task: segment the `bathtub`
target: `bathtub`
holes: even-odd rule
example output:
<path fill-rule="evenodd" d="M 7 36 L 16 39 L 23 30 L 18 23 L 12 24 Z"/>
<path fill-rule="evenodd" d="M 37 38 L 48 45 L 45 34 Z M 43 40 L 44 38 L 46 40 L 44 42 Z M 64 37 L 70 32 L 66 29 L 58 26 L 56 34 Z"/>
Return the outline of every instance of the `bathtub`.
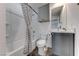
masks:
<path fill-rule="evenodd" d="M 21 47 L 5 55 L 8 56 L 25 56 L 27 55 L 23 54 L 24 48 L 24 46 L 21 46 Z"/>

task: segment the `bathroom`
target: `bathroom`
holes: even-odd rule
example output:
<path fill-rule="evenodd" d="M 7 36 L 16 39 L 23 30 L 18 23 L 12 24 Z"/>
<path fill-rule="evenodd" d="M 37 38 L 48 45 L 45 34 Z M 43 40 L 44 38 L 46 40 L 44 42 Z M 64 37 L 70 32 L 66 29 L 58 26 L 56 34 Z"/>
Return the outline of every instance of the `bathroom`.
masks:
<path fill-rule="evenodd" d="M 0 10 L 1 14 L 0 12 L 0 19 L 1 17 L 0 24 L 4 23 L 2 24 L 4 25 L 0 25 L 2 28 L 0 30 L 1 35 L 0 37 L 2 41 L 1 43 L 0 41 L 0 55 L 3 56 L 78 56 L 79 54 L 78 50 L 79 52 L 78 44 L 79 46 L 78 40 L 79 42 L 78 34 L 79 30 L 78 26 L 79 28 L 78 22 L 79 16 L 78 18 L 79 12 L 79 5 L 76 3 L 58 3 L 60 4 L 54 3 L 7 3 L 3 4 L 0 4 L 1 9 Z M 56 54 L 53 54 L 54 53 Z"/>

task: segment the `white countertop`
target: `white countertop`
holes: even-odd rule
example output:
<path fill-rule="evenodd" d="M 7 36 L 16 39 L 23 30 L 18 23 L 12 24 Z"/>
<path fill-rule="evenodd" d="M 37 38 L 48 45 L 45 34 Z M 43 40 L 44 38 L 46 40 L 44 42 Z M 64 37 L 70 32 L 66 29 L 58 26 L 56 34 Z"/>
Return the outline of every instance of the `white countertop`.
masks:
<path fill-rule="evenodd" d="M 62 30 L 51 30 L 51 32 L 56 33 L 76 33 L 74 31 L 70 31 L 66 30 L 68 31 Z"/>

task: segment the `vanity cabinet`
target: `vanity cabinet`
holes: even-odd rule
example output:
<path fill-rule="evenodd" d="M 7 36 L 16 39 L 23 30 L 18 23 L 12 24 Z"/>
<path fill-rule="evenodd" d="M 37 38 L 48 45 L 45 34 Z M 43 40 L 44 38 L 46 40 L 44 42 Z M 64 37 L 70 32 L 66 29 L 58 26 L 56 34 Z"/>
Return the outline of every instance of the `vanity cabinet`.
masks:
<path fill-rule="evenodd" d="M 60 56 L 74 56 L 75 54 L 75 34 L 73 33 L 62 33 L 56 32 L 52 32 L 52 51 L 54 52 L 51 52 L 55 55 Z"/>

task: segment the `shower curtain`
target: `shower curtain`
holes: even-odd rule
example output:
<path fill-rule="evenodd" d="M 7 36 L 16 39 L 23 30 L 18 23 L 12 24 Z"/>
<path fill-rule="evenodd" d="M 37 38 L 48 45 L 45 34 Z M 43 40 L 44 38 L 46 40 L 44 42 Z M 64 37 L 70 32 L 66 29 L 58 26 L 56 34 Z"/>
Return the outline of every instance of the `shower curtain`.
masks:
<path fill-rule="evenodd" d="M 32 33 L 33 35 L 32 28 L 32 24 L 31 26 L 32 18 L 32 14 L 31 10 L 27 5 L 26 3 L 23 3 L 21 4 L 24 17 L 26 24 L 26 39 L 24 49 L 24 54 L 29 54 L 32 50 Z"/>

